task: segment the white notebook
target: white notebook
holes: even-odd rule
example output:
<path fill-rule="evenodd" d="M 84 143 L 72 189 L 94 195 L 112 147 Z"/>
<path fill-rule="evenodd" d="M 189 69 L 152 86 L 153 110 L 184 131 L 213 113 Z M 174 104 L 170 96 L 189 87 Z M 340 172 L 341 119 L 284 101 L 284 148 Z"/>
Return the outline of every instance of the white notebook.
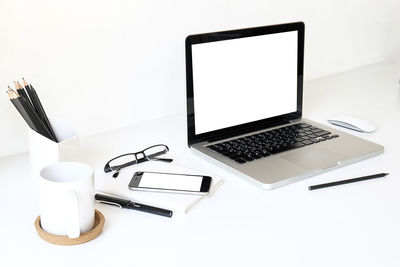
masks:
<path fill-rule="evenodd" d="M 102 170 L 95 170 L 95 184 L 96 192 L 104 194 L 108 194 L 130 199 L 134 202 L 171 210 L 175 212 L 186 213 L 194 207 L 199 202 L 204 199 L 210 198 L 222 184 L 223 180 L 219 177 L 177 166 L 173 164 L 167 164 L 163 163 L 151 162 L 151 164 L 141 164 L 136 166 L 132 166 L 121 171 L 117 178 L 113 178 L 111 173 L 106 173 Z M 128 189 L 128 185 L 133 175 L 137 171 L 144 171 L 161 172 L 186 174 L 207 175 L 212 177 L 212 181 L 209 193 L 204 196 L 184 194 L 135 191 Z"/>

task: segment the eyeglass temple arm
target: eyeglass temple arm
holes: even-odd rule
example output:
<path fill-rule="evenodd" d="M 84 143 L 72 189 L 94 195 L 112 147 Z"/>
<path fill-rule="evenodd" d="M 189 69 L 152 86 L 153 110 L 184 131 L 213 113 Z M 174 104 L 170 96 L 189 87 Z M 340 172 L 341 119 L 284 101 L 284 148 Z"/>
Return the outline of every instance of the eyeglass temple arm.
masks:
<path fill-rule="evenodd" d="M 157 152 L 153 154 L 148 155 L 144 154 L 146 156 L 144 157 L 152 158 L 162 155 L 166 154 L 168 151 L 167 149 L 162 150 L 164 151 Z"/>
<path fill-rule="evenodd" d="M 121 170 L 121 169 L 126 167 L 129 166 L 136 164 L 136 160 L 134 160 L 121 165 L 113 166 L 106 166 L 104 169 L 105 172 L 109 172 L 117 170 Z M 141 163 L 147 161 L 149 161 L 145 158 L 141 158 L 137 160 L 137 163 Z"/>
<path fill-rule="evenodd" d="M 170 158 L 154 158 L 156 157 L 150 159 L 160 161 L 168 162 L 172 162 L 174 160 Z"/>

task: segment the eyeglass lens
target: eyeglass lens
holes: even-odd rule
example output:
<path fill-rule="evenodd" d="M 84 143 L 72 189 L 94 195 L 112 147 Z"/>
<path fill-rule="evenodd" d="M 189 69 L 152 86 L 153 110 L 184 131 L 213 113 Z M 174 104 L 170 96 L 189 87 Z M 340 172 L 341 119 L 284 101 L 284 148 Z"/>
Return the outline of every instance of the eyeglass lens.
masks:
<path fill-rule="evenodd" d="M 131 154 L 129 155 L 125 155 L 117 158 L 111 161 L 109 164 L 111 168 L 111 169 L 115 170 L 117 166 L 118 167 L 121 166 L 129 162 L 135 162 L 136 160 L 136 159 L 135 155 Z"/>
<path fill-rule="evenodd" d="M 143 151 L 145 155 L 148 160 L 157 160 L 157 157 L 164 154 L 168 152 L 168 148 L 166 146 L 162 145 L 156 145 L 158 146 L 153 146 L 148 148 Z"/>

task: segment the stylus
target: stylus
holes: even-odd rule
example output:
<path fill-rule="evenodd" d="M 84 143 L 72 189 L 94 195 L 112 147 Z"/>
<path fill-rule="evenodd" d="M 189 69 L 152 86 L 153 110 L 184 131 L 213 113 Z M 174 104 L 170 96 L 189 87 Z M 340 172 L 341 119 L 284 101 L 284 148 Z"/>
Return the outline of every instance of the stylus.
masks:
<path fill-rule="evenodd" d="M 121 208 L 131 209 L 149 213 L 167 217 L 172 217 L 173 213 L 171 210 L 168 210 L 151 206 L 146 205 L 134 202 L 130 200 L 112 196 L 100 194 L 95 194 L 95 199 L 101 203 L 117 206 Z"/>
<path fill-rule="evenodd" d="M 333 182 L 322 184 L 309 186 L 309 190 L 313 190 L 322 188 L 334 186 L 351 183 L 367 180 L 372 179 L 383 177 L 387 176 L 389 173 L 381 173 L 377 174 L 366 176 L 355 178 L 344 180 Z"/>

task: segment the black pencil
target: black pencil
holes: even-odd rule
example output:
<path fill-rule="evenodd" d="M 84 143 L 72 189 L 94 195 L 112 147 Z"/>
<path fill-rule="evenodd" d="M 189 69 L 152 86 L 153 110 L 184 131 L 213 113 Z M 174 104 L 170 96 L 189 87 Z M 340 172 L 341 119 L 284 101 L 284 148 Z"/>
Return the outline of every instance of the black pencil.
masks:
<path fill-rule="evenodd" d="M 313 190 L 322 188 L 340 185 L 357 182 L 366 180 L 384 177 L 388 175 L 390 173 L 380 173 L 378 174 L 370 175 L 361 177 L 344 180 L 333 182 L 322 184 L 317 185 L 309 186 L 309 190 Z"/>
<path fill-rule="evenodd" d="M 17 92 L 20 96 L 24 97 L 28 100 L 30 101 L 30 100 L 24 88 L 23 88 L 19 82 L 14 81 L 14 84 Z"/>
<path fill-rule="evenodd" d="M 10 100 L 14 106 L 18 111 L 23 118 L 31 129 L 37 132 L 39 132 L 40 131 L 35 124 L 32 119 L 31 116 L 29 116 L 27 111 L 24 108 L 20 102 L 19 100 L 18 102 L 19 95 L 9 87 L 8 91 L 7 91 Z"/>
<path fill-rule="evenodd" d="M 23 79 L 23 82 L 30 98 L 33 104 L 40 119 L 41 119 L 48 130 L 54 141 L 58 143 L 57 138 L 54 132 L 50 122 L 41 103 L 36 91 L 31 84 L 27 85 L 29 84 Z"/>
<path fill-rule="evenodd" d="M 33 109 L 33 107 L 27 102 L 28 100 L 23 97 L 19 96 L 16 92 L 9 87 L 9 91 L 8 95 L 10 100 L 21 115 L 31 129 L 44 136 L 54 141 L 50 133 L 45 126 L 36 113 Z"/>
<path fill-rule="evenodd" d="M 14 81 L 14 86 L 15 84 L 16 91 L 20 97 L 22 97 L 26 99 L 27 105 L 30 105 L 33 110 L 37 113 L 37 111 L 35 107 L 31 101 L 28 95 L 27 94 L 26 90 L 21 85 L 18 81 Z"/>
<path fill-rule="evenodd" d="M 30 98 L 28 94 L 29 86 L 27 82 L 26 82 L 24 78 L 22 78 L 24 86 L 24 88 L 23 86 L 24 90 L 27 94 L 28 98 L 30 101 L 34 109 L 39 116 L 39 113 L 37 109 Z M 19 82 L 16 83 L 19 84 Z M 19 93 L 18 90 L 17 92 Z"/>

